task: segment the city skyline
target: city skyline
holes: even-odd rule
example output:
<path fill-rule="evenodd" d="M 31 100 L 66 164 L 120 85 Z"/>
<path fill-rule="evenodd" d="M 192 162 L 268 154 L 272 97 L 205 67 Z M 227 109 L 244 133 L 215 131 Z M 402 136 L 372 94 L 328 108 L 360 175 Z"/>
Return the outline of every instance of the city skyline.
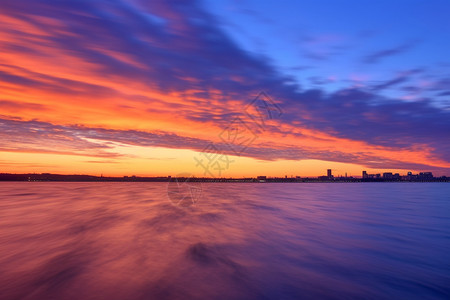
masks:
<path fill-rule="evenodd" d="M 55 2 L 46 0 L 25 1 L 2 3 L 0 27 L 0 169 L 5 172 L 70 173 L 115 176 L 130 174 L 141 176 L 164 176 L 188 173 L 198 177 L 242 177 L 263 174 L 282 177 L 293 172 L 300 176 L 322 176 L 321 170 L 331 168 L 335 173 L 356 175 L 365 170 L 372 175 L 383 168 L 395 173 L 430 171 L 439 176 L 450 174 L 450 124 L 447 47 L 450 43 L 440 32 L 450 29 L 444 12 L 450 9 L 449 2 L 438 1 L 425 5 L 418 1 L 408 5 L 383 1 L 364 5 L 352 0 L 340 4 L 316 1 L 288 1 L 281 5 L 269 2 L 245 1 L 240 5 L 231 0 L 178 2 L 174 1 L 110 1 Z M 319 14 L 328 22 L 316 22 Z M 395 30 L 385 24 L 396 24 Z M 427 22 L 415 22 L 419 17 Z"/>
<path fill-rule="evenodd" d="M 57 178 L 59 175 L 62 178 L 90 178 L 94 179 L 109 178 L 122 179 L 126 181 L 133 181 L 133 179 L 158 179 L 157 182 L 161 179 L 182 178 L 213 180 L 221 180 L 225 179 L 229 180 L 252 179 L 262 180 L 271 179 L 287 179 L 285 180 L 296 179 L 300 180 L 303 179 L 316 179 L 324 181 L 329 181 L 351 179 L 357 179 L 397 181 L 419 181 L 439 179 L 446 181 L 450 180 L 450 177 L 446 175 L 438 176 L 434 176 L 432 172 L 420 172 L 416 174 L 410 171 L 404 174 L 389 172 L 370 174 L 363 170 L 360 177 L 345 173 L 345 175 L 338 174 L 334 175 L 332 169 L 326 169 L 326 175 L 314 176 L 285 175 L 280 177 L 274 176 L 260 175 L 236 177 L 204 177 L 200 176 L 198 177 L 188 173 L 180 174 L 174 176 L 170 175 L 164 176 L 138 176 L 134 175 L 112 176 L 84 174 L 58 174 L 45 172 L 43 173 L 6 173 L 0 172 L 0 181 L 19 179 L 19 181 L 28 178 L 30 182 L 32 177 L 25 177 L 28 176 L 33 175 L 41 181 L 53 181 L 49 178 Z"/>

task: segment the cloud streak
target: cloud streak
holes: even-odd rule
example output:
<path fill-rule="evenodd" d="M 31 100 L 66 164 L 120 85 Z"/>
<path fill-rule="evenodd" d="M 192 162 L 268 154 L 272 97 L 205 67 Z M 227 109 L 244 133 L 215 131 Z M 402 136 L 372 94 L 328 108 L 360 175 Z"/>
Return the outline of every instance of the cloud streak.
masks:
<path fill-rule="evenodd" d="M 364 56 L 363 62 L 367 64 L 374 64 L 379 62 L 382 60 L 393 56 L 402 54 L 410 50 L 415 47 L 418 43 L 419 42 L 409 42 L 398 46 L 386 49 L 380 50 L 370 54 L 365 57 Z"/>
<path fill-rule="evenodd" d="M 320 89 L 304 89 L 291 77 L 282 73 L 265 57 L 245 51 L 222 30 L 219 23 L 199 1 L 67 1 L 7 1 L 2 5 L 1 38 L 0 45 L 5 52 L 0 59 L 0 87 L 4 95 L 0 101 L 0 115 L 6 116 L 0 123 L 2 129 L 0 147 L 5 151 L 53 151 L 60 148 L 61 153 L 120 159 L 121 153 L 113 153 L 107 141 L 140 146 L 153 146 L 200 151 L 211 141 L 218 142 L 217 134 L 234 118 L 242 113 L 246 103 L 262 90 L 268 91 L 284 109 L 283 119 L 271 123 L 259 141 L 247 149 L 245 156 L 265 160 L 291 159 L 296 160 L 310 158 L 380 167 L 448 168 L 450 157 L 448 134 L 450 130 L 450 111 L 435 107 L 430 101 L 410 102 L 379 95 L 382 90 L 407 83 L 413 74 L 402 74 L 391 80 L 373 85 L 368 89 L 349 88 L 330 93 Z M 366 64 L 375 64 L 386 58 L 406 52 L 418 43 L 414 42 L 375 52 L 363 58 Z M 88 139 L 100 140 L 106 143 L 93 143 Z"/>

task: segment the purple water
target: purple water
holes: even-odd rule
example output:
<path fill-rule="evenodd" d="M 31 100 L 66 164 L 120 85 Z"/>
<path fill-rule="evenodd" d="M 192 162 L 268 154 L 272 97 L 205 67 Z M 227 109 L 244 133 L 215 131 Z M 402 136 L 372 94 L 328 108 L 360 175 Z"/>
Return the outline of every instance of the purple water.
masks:
<path fill-rule="evenodd" d="M 358 298 L 375 299 L 450 299 L 450 183 L 355 183 L 331 184 L 327 183 L 295 184 L 203 183 L 203 194 L 196 204 L 188 207 L 175 207 L 167 197 L 167 183 L 96 183 L 2 182 L 0 186 L 0 299 L 306 299 L 317 298 L 340 299 Z"/>

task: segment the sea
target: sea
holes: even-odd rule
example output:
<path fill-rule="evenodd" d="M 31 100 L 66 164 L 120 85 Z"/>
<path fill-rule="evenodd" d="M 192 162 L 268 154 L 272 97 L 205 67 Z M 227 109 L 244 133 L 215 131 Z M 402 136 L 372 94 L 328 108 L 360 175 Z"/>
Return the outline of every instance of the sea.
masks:
<path fill-rule="evenodd" d="M 0 182 L 0 299 L 270 299 L 450 299 L 450 183 L 395 183 L 391 182 L 357 183 L 225 183 L 103 182 Z"/>

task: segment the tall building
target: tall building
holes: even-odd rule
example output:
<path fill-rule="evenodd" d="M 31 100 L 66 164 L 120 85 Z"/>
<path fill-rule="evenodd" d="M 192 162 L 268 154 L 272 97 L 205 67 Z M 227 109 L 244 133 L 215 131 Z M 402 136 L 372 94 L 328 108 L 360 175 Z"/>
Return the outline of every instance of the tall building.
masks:
<path fill-rule="evenodd" d="M 433 178 L 432 172 L 420 172 L 419 174 L 419 178 L 422 179 L 429 179 Z"/>
<path fill-rule="evenodd" d="M 383 173 L 383 179 L 393 179 L 393 173 L 391 172 L 387 172 Z"/>
<path fill-rule="evenodd" d="M 367 171 L 362 171 L 362 178 L 368 178 L 368 176 Z"/>
<path fill-rule="evenodd" d="M 331 168 L 330 170 L 329 168 L 327 171 L 327 177 L 331 179 L 333 177 L 332 172 Z"/>

